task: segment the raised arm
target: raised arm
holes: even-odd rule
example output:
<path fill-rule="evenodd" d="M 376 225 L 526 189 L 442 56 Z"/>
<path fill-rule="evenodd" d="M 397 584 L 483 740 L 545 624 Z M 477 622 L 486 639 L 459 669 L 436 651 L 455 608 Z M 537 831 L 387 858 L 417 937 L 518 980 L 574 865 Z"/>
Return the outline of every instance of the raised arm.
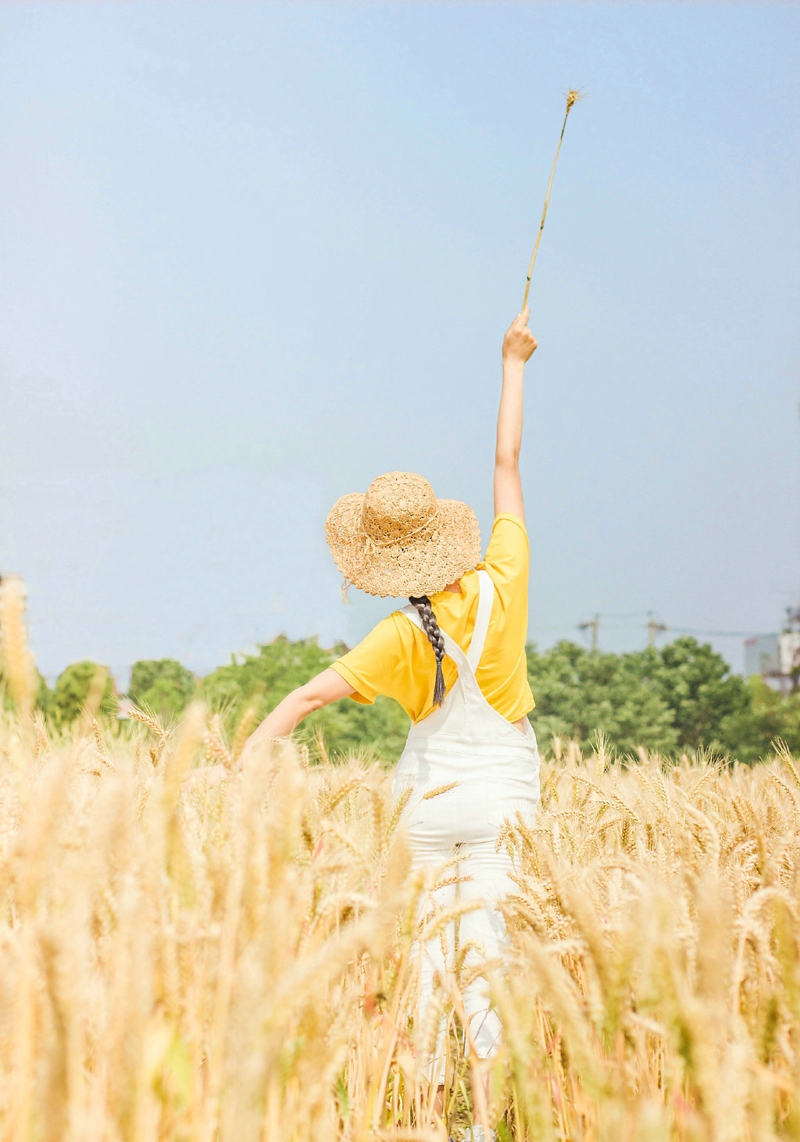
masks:
<path fill-rule="evenodd" d="M 511 324 L 504 337 L 502 350 L 503 378 L 498 420 L 494 480 L 494 516 L 505 513 L 514 514 L 524 520 L 524 506 L 519 468 L 519 458 L 522 436 L 524 393 L 524 366 L 538 345 L 527 325 L 529 311 L 527 305 Z"/>

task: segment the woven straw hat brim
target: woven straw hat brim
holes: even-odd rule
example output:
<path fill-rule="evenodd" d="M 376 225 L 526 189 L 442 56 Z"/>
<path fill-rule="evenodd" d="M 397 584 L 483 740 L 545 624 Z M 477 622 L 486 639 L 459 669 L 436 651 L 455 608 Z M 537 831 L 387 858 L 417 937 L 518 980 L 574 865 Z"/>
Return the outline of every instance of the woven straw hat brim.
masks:
<path fill-rule="evenodd" d="M 376 546 L 370 543 L 361 523 L 361 511 L 365 496 L 355 492 L 339 499 L 331 510 L 325 524 L 326 536 L 338 569 L 350 583 L 369 594 L 380 597 L 402 597 L 432 595 L 443 589 L 477 564 L 481 558 L 480 532 L 477 519 L 471 508 L 461 501 L 437 499 L 438 513 L 430 534 L 414 536 L 386 546 Z"/>

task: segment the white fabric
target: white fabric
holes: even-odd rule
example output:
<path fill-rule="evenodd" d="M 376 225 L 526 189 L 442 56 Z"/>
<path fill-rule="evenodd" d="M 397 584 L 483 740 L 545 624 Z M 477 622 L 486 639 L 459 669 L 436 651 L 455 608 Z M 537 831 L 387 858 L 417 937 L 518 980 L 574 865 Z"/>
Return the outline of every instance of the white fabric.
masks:
<path fill-rule="evenodd" d="M 487 1133 L 482 1126 L 478 1125 L 466 1129 L 462 1142 L 496 1142 L 497 1135 L 495 1131 L 491 1130 Z"/>
<path fill-rule="evenodd" d="M 422 951 L 420 1017 L 424 1020 L 434 991 L 435 976 L 454 970 L 457 946 L 473 945 L 465 957 L 468 968 L 500 953 L 505 937 L 505 924 L 495 904 L 514 888 L 512 859 L 505 848 L 495 849 L 498 832 L 506 819 L 520 813 L 531 822 L 539 802 L 539 757 L 534 731 L 526 718 L 523 733 L 489 705 L 475 678 L 490 622 L 494 588 L 489 574 L 480 570 L 480 594 L 475 627 L 468 655 L 443 631 L 445 649 L 458 668 L 458 679 L 445 696 L 443 705 L 411 729 L 393 781 L 395 802 L 410 785 L 413 791 L 403 816 L 416 866 L 431 864 L 439 867 L 457 852 L 462 859 L 457 874 L 471 878 L 465 883 L 441 887 L 431 894 L 424 907 L 437 912 L 458 902 L 480 900 L 482 908 L 462 915 L 456 925 L 449 925 L 443 942 L 438 936 L 428 941 Z M 480 976 L 462 993 L 478 1056 L 486 1057 L 496 1048 L 501 1032 L 500 1019 L 490 1007 L 486 982 Z M 445 1028 L 440 1025 L 432 1071 L 441 1075 Z M 412 605 L 402 612 L 422 630 L 421 619 Z M 426 793 L 455 781 L 454 788 L 425 800 Z"/>
<path fill-rule="evenodd" d="M 473 673 L 476 672 L 482 655 L 489 628 L 494 597 L 494 586 L 488 572 L 481 569 L 478 573 L 480 587 L 478 605 L 473 633 L 469 648 L 466 655 L 468 663 Z"/>

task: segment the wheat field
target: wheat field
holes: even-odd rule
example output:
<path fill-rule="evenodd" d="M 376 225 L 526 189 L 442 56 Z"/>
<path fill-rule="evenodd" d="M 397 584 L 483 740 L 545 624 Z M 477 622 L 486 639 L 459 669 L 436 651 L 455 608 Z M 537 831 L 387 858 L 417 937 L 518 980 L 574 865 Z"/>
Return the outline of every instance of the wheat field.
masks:
<path fill-rule="evenodd" d="M 694 757 L 677 764 L 644 754 L 625 763 L 561 746 L 543 763 L 543 801 L 535 828 L 510 821 L 501 840 L 517 853 L 517 892 L 504 904 L 510 937 L 507 956 L 487 969 L 505 1029 L 502 1051 L 471 1073 L 460 1017 L 461 964 L 441 983 L 437 1008 L 415 1021 L 416 937 L 434 935 L 453 916 L 419 915 L 433 885 L 457 874 L 457 864 L 413 874 L 384 771 L 357 758 L 309 765 L 307 755 L 287 744 L 235 767 L 244 733 L 226 742 L 218 719 L 198 704 L 171 730 L 146 715 L 127 726 L 100 723 L 90 705 L 70 735 L 59 737 L 32 712 L 33 677 L 17 600 L 6 594 L 1 616 L 7 705 L 0 727 L 0 1132 L 15 1142 L 246 1142 L 461 1138 L 472 1119 L 470 1079 L 489 1069 L 489 1120 L 502 1142 L 787 1139 L 800 1137 L 800 915 L 798 908 L 800 774 L 785 750 L 755 769 Z M 449 1035 L 443 1121 L 425 1073 L 440 1011 L 448 1017 Z M 214 788 L 185 777 L 210 761 L 224 763 L 231 776 Z"/>

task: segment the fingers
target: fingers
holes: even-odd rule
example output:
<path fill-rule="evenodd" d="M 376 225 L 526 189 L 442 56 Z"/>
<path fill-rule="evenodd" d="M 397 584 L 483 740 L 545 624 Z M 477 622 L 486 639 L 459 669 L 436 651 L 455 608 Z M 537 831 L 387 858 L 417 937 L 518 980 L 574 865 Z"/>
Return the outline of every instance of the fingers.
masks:
<path fill-rule="evenodd" d="M 524 362 L 528 360 L 538 346 L 537 341 L 526 324 L 531 313 L 527 303 L 520 313 L 515 317 L 505 335 L 503 345 L 504 358 L 517 358 Z"/>
<path fill-rule="evenodd" d="M 530 314 L 530 308 L 526 305 L 515 320 L 514 324 L 527 342 L 532 343 L 535 349 L 536 342 L 531 330 L 529 329 L 527 324 Z"/>

